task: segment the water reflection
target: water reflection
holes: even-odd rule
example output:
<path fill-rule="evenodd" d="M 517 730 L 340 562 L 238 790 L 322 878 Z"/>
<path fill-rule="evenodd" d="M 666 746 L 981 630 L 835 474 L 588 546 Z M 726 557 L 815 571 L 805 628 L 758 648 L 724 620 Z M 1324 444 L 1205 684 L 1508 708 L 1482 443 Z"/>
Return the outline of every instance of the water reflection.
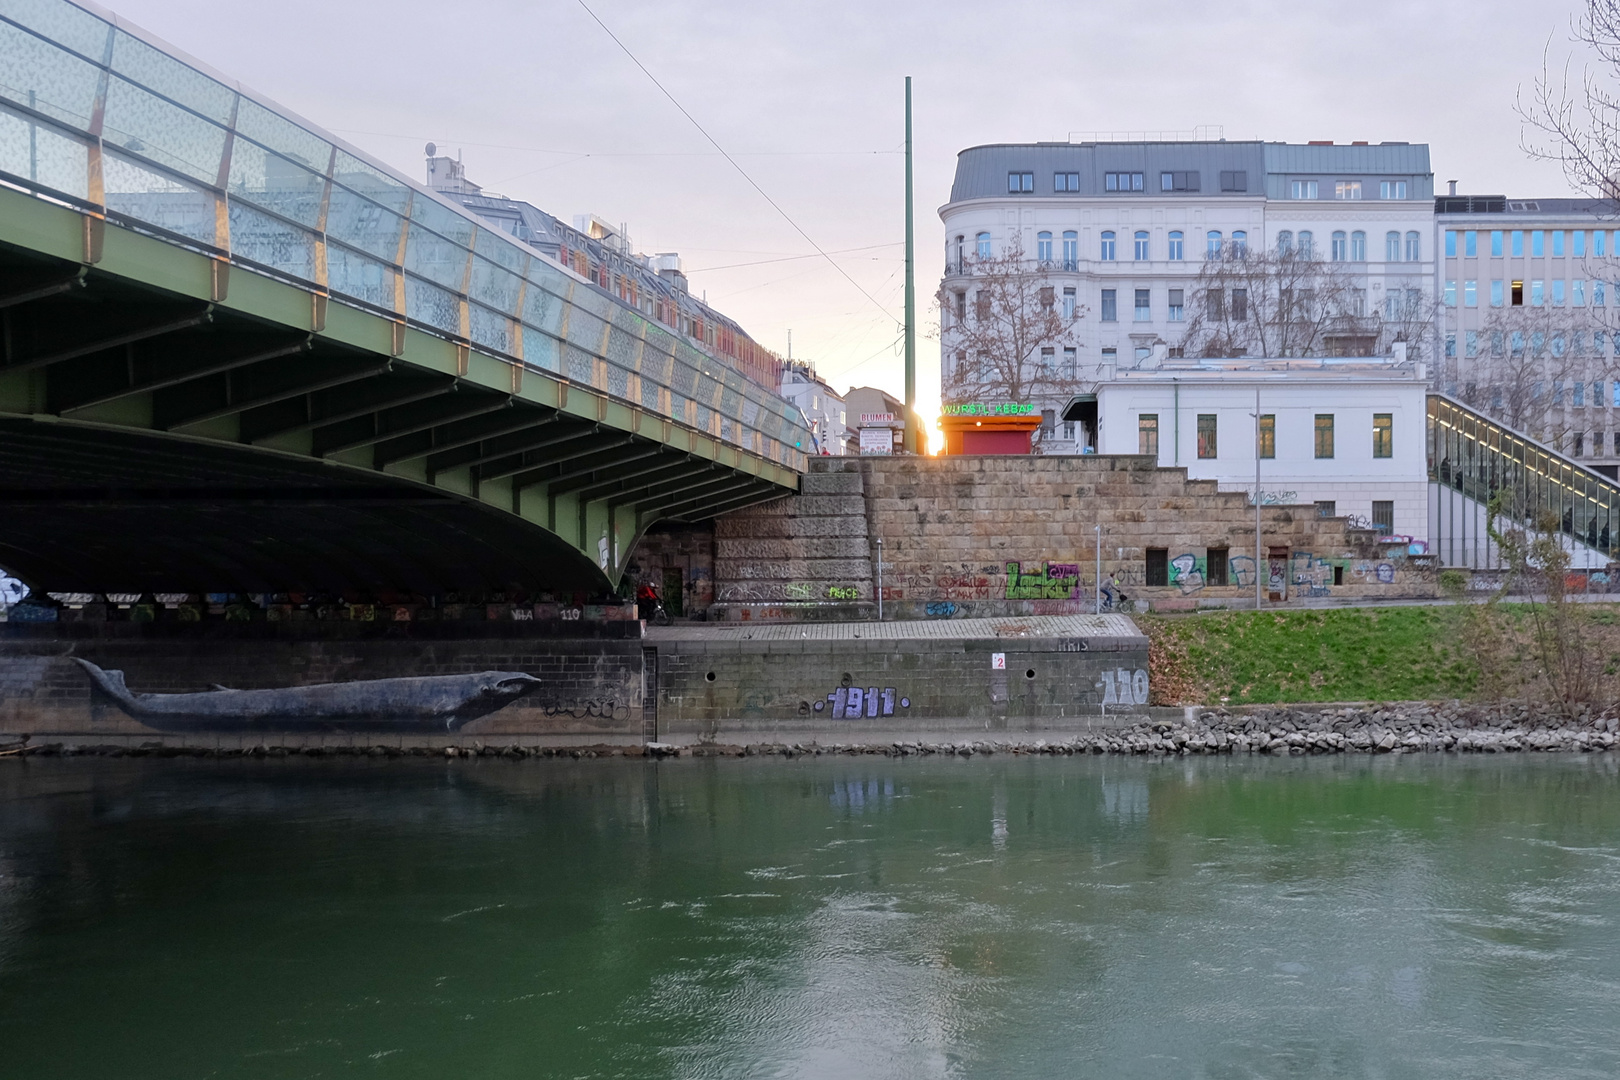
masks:
<path fill-rule="evenodd" d="M 344 762 L 37 761 L 0 768 L 0 1027 L 11 1075 L 68 1077 L 388 1075 L 510 1077 L 626 1076 L 1567 1077 L 1620 1074 L 1612 1021 L 1620 1001 L 1620 789 L 1613 760 L 1312 759 L 1143 762 L 1003 759 L 986 761 Z"/>

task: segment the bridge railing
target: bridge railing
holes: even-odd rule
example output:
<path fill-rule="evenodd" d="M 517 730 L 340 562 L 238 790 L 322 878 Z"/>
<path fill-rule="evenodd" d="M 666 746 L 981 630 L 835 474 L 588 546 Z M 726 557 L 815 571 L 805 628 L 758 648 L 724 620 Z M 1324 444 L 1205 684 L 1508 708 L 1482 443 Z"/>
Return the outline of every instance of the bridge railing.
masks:
<path fill-rule="evenodd" d="M 810 440 L 792 405 L 749 380 L 723 358 L 668 330 L 536 251 L 344 143 L 92 8 L 55 0 L 0 0 L 0 181 L 275 277 L 498 357 L 595 388 L 800 472 Z"/>

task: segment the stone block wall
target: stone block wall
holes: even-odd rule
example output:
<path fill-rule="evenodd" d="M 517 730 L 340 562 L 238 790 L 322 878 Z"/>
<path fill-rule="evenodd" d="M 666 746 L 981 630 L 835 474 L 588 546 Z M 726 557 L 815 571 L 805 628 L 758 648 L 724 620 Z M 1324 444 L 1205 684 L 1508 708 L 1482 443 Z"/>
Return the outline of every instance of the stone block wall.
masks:
<path fill-rule="evenodd" d="M 1255 578 L 1254 510 L 1245 494 L 1219 491 L 1215 482 L 1188 480 L 1184 468 L 1160 468 L 1147 456 L 985 456 L 812 459 L 803 494 L 717 520 L 715 617 L 729 621 L 856 617 L 876 606 L 879 573 L 873 559 L 882 539 L 881 589 L 886 619 L 1084 613 L 1097 605 L 1098 525 L 1101 529 L 1102 610 L 1240 605 L 1252 603 Z M 1347 529 L 1344 518 L 1320 518 L 1313 506 L 1272 505 L 1262 508 L 1262 587 L 1268 603 L 1331 598 L 1432 598 L 1437 594 L 1428 558 L 1409 555 L 1405 544 L 1380 545 L 1373 534 Z M 1227 551 L 1228 585 L 1209 584 L 1209 551 Z M 1167 584 L 1147 585 L 1149 549 L 1164 553 Z M 831 534 L 849 542 L 836 550 L 817 543 Z M 840 609 L 829 601 L 847 593 L 860 602 Z M 856 554 L 856 540 L 865 544 L 865 559 Z"/>

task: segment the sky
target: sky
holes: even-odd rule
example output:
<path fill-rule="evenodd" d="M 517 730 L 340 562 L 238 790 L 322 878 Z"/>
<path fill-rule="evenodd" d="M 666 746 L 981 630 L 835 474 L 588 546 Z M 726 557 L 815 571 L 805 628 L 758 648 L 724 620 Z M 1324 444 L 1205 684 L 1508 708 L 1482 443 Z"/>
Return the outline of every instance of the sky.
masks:
<path fill-rule="evenodd" d="M 638 251 L 680 253 L 692 288 L 775 351 L 811 361 L 834 388 L 875 384 L 898 394 L 903 387 L 903 77 L 913 76 L 920 412 L 937 411 L 939 355 L 932 301 L 943 267 L 944 232 L 937 211 L 948 197 L 957 152 L 980 143 L 1065 139 L 1083 132 L 1180 131 L 1217 124 L 1228 139 L 1428 142 L 1437 190 L 1547 197 L 1571 194 L 1559 166 L 1527 158 L 1513 104 L 1549 61 L 1559 69 L 1569 55 L 1574 0 L 1368 0 L 1356 5 L 1269 0 L 1048 3 L 935 2 L 586 0 L 596 15 L 748 175 L 741 174 L 575 0 L 276 0 L 101 0 L 115 12 L 421 181 L 427 141 L 463 158 L 469 179 L 569 220 L 584 212 L 626 225 Z"/>

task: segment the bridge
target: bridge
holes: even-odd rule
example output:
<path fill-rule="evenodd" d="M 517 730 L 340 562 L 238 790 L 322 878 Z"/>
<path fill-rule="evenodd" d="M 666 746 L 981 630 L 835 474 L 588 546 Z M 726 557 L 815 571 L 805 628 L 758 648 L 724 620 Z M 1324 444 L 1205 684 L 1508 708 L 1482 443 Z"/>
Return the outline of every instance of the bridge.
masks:
<path fill-rule="evenodd" d="M 701 342 L 664 327 L 621 299 L 316 127 L 88 3 L 39 0 L 0 9 L 0 563 L 39 590 L 143 591 L 400 589 L 424 593 L 516 588 L 601 593 L 616 586 L 639 536 L 658 520 L 699 520 L 796 491 L 810 440 L 794 408 Z"/>

